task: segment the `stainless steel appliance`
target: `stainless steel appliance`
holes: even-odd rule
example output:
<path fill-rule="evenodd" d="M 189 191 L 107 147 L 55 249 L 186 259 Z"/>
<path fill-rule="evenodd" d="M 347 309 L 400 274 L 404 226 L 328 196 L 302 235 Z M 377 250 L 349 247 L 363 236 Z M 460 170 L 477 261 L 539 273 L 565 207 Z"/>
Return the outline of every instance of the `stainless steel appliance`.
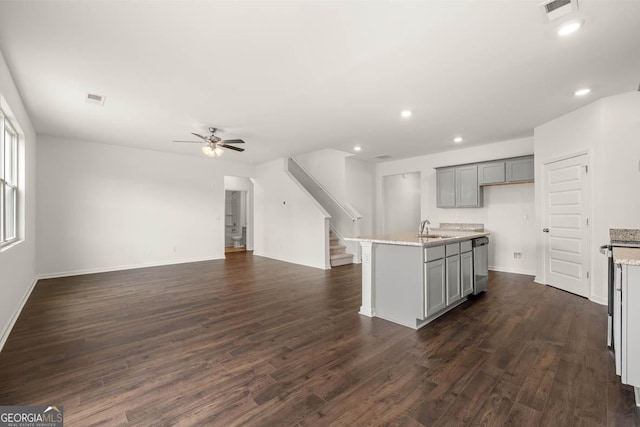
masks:
<path fill-rule="evenodd" d="M 475 296 L 481 292 L 486 292 L 488 288 L 488 247 L 489 241 L 488 237 L 480 237 L 482 238 L 472 239 L 474 272 L 473 293 Z"/>

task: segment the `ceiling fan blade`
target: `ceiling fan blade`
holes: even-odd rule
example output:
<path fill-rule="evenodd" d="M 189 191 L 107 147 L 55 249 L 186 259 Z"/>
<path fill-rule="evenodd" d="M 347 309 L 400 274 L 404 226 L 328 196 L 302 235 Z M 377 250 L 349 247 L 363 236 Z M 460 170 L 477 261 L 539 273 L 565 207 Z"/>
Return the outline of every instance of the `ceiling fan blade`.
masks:
<path fill-rule="evenodd" d="M 243 140 L 239 139 L 233 139 L 231 140 L 227 140 L 219 141 L 226 144 L 232 144 L 245 143 Z"/>
<path fill-rule="evenodd" d="M 226 149 L 228 149 L 236 151 L 241 152 L 245 151 L 245 149 L 236 147 L 234 146 L 230 146 L 222 143 L 218 143 L 217 145 Z"/>
<path fill-rule="evenodd" d="M 175 140 L 171 142 L 186 143 L 194 143 L 201 144 L 204 142 L 200 141 L 187 141 Z"/>
<path fill-rule="evenodd" d="M 192 132 L 191 134 L 200 138 L 206 141 L 207 141 L 207 138 L 199 134 L 195 133 Z"/>

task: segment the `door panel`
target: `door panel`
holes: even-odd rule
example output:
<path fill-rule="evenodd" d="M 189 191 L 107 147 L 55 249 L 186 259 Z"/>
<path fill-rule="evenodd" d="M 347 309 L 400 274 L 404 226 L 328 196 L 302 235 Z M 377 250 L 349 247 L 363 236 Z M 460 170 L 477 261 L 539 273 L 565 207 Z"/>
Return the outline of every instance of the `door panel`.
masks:
<path fill-rule="evenodd" d="M 588 273 L 590 267 L 589 260 L 589 235 L 587 222 L 589 210 L 587 171 L 586 167 L 588 158 L 586 154 L 571 158 L 546 164 L 544 168 L 545 182 L 545 217 L 545 229 L 549 229 L 544 238 L 545 248 L 546 282 L 550 285 L 586 297 L 590 296 L 590 287 Z"/>

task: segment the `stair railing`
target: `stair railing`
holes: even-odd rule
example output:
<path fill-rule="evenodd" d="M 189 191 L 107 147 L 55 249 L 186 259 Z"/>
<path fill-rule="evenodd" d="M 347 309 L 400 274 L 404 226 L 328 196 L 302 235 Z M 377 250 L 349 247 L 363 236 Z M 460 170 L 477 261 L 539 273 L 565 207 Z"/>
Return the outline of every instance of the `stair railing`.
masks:
<path fill-rule="evenodd" d="M 359 245 L 354 242 L 344 241 L 342 237 L 354 237 L 360 235 L 360 220 L 363 216 L 355 209 L 347 204 L 341 203 L 330 193 L 301 165 L 293 158 L 288 158 L 286 164 L 287 172 L 305 188 L 310 195 L 331 215 L 330 225 L 340 239 L 342 244 L 346 245 L 349 252 L 355 255 L 356 259 L 359 260 Z"/>

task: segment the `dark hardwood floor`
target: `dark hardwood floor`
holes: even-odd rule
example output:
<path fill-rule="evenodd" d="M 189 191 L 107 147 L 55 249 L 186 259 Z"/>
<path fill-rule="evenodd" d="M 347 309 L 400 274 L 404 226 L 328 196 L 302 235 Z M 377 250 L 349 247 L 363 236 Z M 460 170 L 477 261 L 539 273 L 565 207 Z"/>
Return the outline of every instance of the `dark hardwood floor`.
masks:
<path fill-rule="evenodd" d="M 606 346 L 606 308 L 553 288 L 534 284 L 529 276 L 492 272 L 489 293 L 462 305 L 417 332 L 383 320 L 360 316 L 360 265 L 350 265 L 326 271 L 289 264 L 242 253 L 233 253 L 224 261 L 204 262 L 39 281 L 0 355 L 0 404 L 63 404 L 67 426 L 110 425 L 218 425 L 301 426 L 348 425 L 442 426 L 447 425 L 523 426 L 534 425 L 565 426 L 639 425 L 631 388 L 622 385 L 614 373 L 614 362 Z"/>

